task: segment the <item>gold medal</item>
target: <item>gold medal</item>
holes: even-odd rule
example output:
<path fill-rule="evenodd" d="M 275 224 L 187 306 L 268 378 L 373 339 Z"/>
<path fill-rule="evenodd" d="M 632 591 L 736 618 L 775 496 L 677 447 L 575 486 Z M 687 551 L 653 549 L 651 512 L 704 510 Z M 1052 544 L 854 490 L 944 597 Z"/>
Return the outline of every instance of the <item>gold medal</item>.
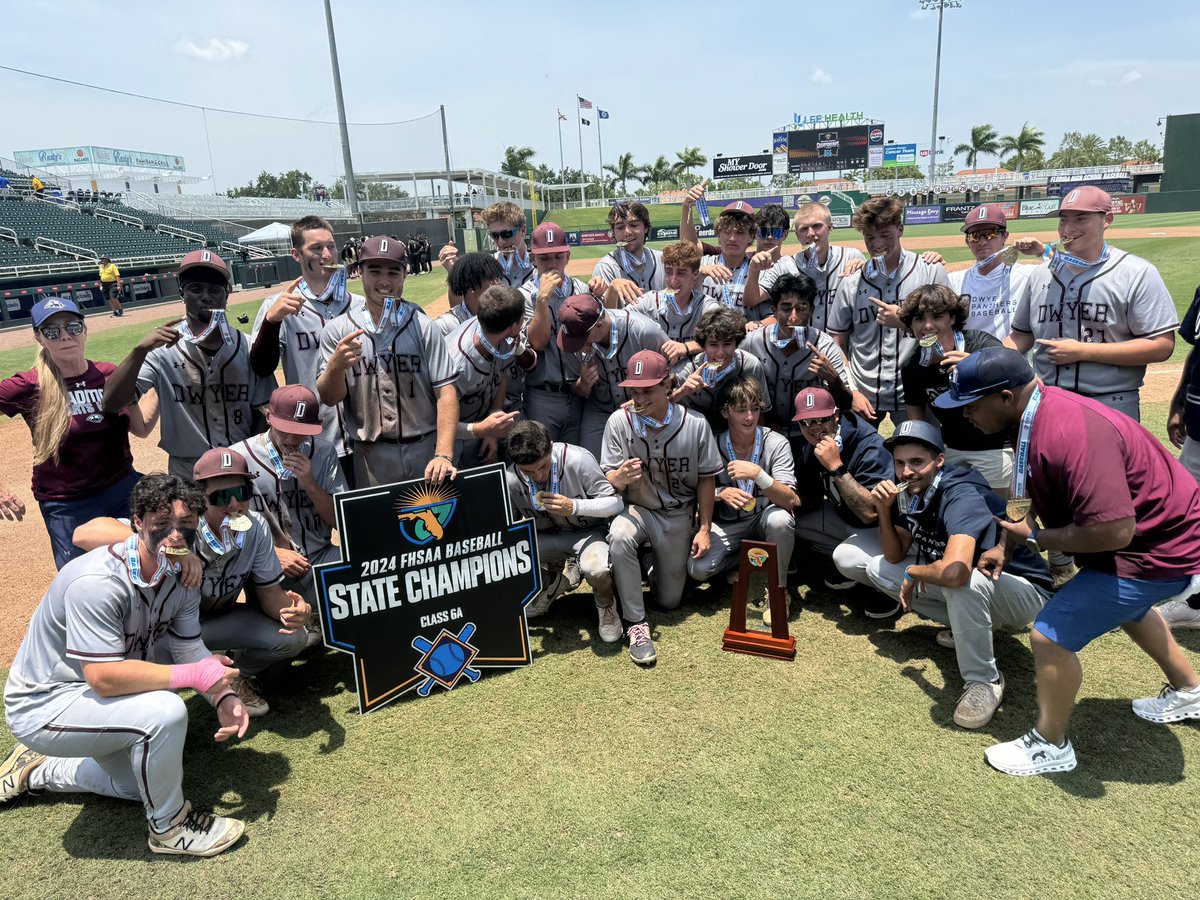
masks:
<path fill-rule="evenodd" d="M 752 497 L 743 505 L 743 510 L 746 512 L 753 512 L 756 507 L 756 500 Z"/>
<path fill-rule="evenodd" d="M 536 508 L 540 509 L 544 509 L 544 499 L 547 495 L 547 492 L 543 491 L 536 491 L 534 499 Z"/>
<path fill-rule="evenodd" d="M 998 256 L 1002 263 L 1010 266 L 1016 264 L 1018 257 L 1018 251 L 1016 246 L 1007 246 L 999 252 Z"/>
<path fill-rule="evenodd" d="M 1007 500 L 1006 509 L 1006 515 L 1010 522 L 1019 522 L 1025 520 L 1031 509 L 1031 499 L 1027 497 L 1013 497 Z"/>
<path fill-rule="evenodd" d="M 249 517 L 242 515 L 229 516 L 228 524 L 231 531 L 236 532 L 244 532 L 249 530 L 252 526 L 252 522 Z"/>
<path fill-rule="evenodd" d="M 165 554 L 171 556 L 183 556 L 187 555 L 192 551 L 186 546 L 164 546 L 162 549 Z"/>
<path fill-rule="evenodd" d="M 894 495 L 898 496 L 906 491 L 908 487 L 908 482 L 903 482 L 894 485 L 893 490 Z"/>
<path fill-rule="evenodd" d="M 938 341 L 938 337 L 936 333 L 932 334 L 928 334 L 924 335 L 919 338 L 919 345 L 923 348 L 929 348 L 935 345 Z"/>

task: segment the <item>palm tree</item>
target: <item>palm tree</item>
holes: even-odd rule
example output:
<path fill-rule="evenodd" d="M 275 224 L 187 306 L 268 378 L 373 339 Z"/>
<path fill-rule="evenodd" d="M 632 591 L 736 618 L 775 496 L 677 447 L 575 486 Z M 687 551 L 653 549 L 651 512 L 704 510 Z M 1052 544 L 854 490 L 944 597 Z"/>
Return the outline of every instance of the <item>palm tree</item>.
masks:
<path fill-rule="evenodd" d="M 1004 154 L 1015 153 L 1016 167 L 1015 172 L 1022 172 L 1026 157 L 1034 151 L 1040 151 L 1045 143 L 1043 133 L 1030 126 L 1026 121 L 1017 135 L 1004 136 L 999 139 L 1000 152 Z"/>
<path fill-rule="evenodd" d="M 673 182 L 677 173 L 676 167 L 667 161 L 665 156 L 660 155 L 653 163 L 644 167 L 642 171 L 642 181 L 653 189 L 661 190 L 664 185 Z"/>
<path fill-rule="evenodd" d="M 678 161 L 675 165 L 676 171 L 681 174 L 686 173 L 691 178 L 693 168 L 706 166 L 708 159 L 701 151 L 699 147 L 686 147 L 681 151 L 677 151 L 675 155 Z"/>
<path fill-rule="evenodd" d="M 537 152 L 532 148 L 527 146 L 521 147 L 507 146 L 504 152 L 504 158 L 500 167 L 501 172 L 512 177 L 525 178 L 530 167 L 531 160 Z"/>
<path fill-rule="evenodd" d="M 629 196 L 627 184 L 628 180 L 641 180 L 641 167 L 634 163 L 632 153 L 624 153 L 619 156 L 616 164 L 606 164 L 603 169 L 611 174 L 621 183 L 621 196 Z"/>
<path fill-rule="evenodd" d="M 966 163 L 970 166 L 973 172 L 978 170 L 979 154 L 999 155 L 1000 145 L 996 130 L 989 124 L 972 126 L 970 142 L 957 145 L 952 153 L 956 156 L 964 154 Z"/>

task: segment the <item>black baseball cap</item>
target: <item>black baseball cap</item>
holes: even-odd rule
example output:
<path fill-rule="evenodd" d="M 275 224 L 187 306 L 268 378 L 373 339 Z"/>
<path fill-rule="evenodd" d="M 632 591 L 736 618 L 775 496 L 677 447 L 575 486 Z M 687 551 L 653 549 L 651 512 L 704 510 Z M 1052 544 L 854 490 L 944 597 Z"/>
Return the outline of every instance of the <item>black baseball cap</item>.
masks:
<path fill-rule="evenodd" d="M 931 423 L 923 420 L 910 420 L 900 423 L 891 437 L 884 441 L 885 448 L 891 452 L 897 444 L 917 442 L 924 444 L 932 448 L 938 453 L 944 453 L 944 443 L 939 429 Z"/>
<path fill-rule="evenodd" d="M 972 353 L 956 365 L 951 372 L 949 389 L 932 401 L 935 407 L 945 409 L 961 407 L 987 396 L 1006 390 L 1016 390 L 1030 383 L 1035 377 L 1034 371 L 1021 353 L 1011 348 L 993 346 Z"/>

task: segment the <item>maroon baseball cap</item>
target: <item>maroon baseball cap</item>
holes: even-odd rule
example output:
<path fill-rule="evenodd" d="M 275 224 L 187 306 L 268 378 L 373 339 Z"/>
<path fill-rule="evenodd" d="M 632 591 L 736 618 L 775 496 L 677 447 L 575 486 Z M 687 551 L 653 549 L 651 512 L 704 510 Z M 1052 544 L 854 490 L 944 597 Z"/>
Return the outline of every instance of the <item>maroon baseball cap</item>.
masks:
<path fill-rule="evenodd" d="M 980 226 L 987 226 L 1007 230 L 1007 219 L 1001 207 L 997 204 L 983 204 L 970 211 L 967 216 L 960 230 L 965 233 L 971 229 Z"/>
<path fill-rule="evenodd" d="M 213 448 L 204 453 L 194 465 L 193 474 L 193 480 L 198 482 L 226 475 L 240 476 L 249 479 L 250 474 L 247 462 L 241 454 L 228 448 Z"/>
<path fill-rule="evenodd" d="M 1102 189 L 1093 185 L 1084 185 L 1075 188 L 1063 196 L 1059 209 L 1048 214 L 1050 216 L 1058 216 L 1065 211 L 1074 211 L 1107 213 L 1112 211 L 1112 203 L 1110 195 Z"/>
<path fill-rule="evenodd" d="M 568 244 L 566 235 L 560 226 L 552 222 L 543 222 L 534 229 L 531 240 L 531 253 L 538 254 L 558 253 L 570 249 Z"/>
<path fill-rule="evenodd" d="M 752 217 L 754 216 L 756 211 L 753 206 L 744 200 L 738 200 L 729 204 L 723 209 L 722 214 L 727 213 L 740 213 Z"/>
<path fill-rule="evenodd" d="M 588 342 L 588 334 L 602 316 L 603 308 L 599 301 L 591 294 L 577 294 L 567 298 L 560 307 L 559 316 L 560 327 L 557 340 L 560 348 L 567 352 L 579 352 Z"/>
<path fill-rule="evenodd" d="M 318 399 L 312 391 L 303 385 L 286 385 L 275 390 L 271 396 L 269 405 L 270 425 L 282 432 L 309 436 L 321 434 L 323 429 L 319 414 L 320 406 Z"/>
<path fill-rule="evenodd" d="M 651 350 L 642 350 L 632 356 L 627 367 L 628 377 L 619 383 L 619 387 L 630 388 L 643 388 L 656 386 L 665 379 L 669 373 L 668 361 L 661 353 Z"/>
<path fill-rule="evenodd" d="M 792 420 L 798 422 L 804 419 L 820 418 L 832 415 L 837 411 L 837 406 L 831 393 L 827 389 L 816 387 L 804 388 L 795 398 L 795 414 Z"/>
<path fill-rule="evenodd" d="M 230 271 L 224 260 L 215 252 L 205 249 L 199 249 L 187 253 L 181 261 L 177 274 L 181 279 L 188 271 L 203 270 L 219 273 L 228 286 L 233 283 Z"/>
<path fill-rule="evenodd" d="M 407 253 L 405 242 L 385 235 L 377 235 L 366 239 L 362 244 L 358 253 L 358 260 L 360 264 L 373 260 L 388 261 L 403 264 L 407 262 Z"/>

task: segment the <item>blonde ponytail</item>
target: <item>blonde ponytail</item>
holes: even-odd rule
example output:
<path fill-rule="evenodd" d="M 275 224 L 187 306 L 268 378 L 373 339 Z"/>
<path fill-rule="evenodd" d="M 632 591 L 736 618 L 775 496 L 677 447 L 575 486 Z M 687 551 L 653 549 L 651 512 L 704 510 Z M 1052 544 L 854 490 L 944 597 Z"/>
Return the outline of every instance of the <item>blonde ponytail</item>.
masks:
<path fill-rule="evenodd" d="M 35 423 L 33 431 L 33 465 L 37 466 L 51 459 L 57 464 L 59 457 L 59 450 L 69 430 L 71 419 L 67 389 L 62 374 L 44 347 L 40 347 L 35 360 L 35 369 L 38 379 L 38 399 L 35 411 Z"/>

